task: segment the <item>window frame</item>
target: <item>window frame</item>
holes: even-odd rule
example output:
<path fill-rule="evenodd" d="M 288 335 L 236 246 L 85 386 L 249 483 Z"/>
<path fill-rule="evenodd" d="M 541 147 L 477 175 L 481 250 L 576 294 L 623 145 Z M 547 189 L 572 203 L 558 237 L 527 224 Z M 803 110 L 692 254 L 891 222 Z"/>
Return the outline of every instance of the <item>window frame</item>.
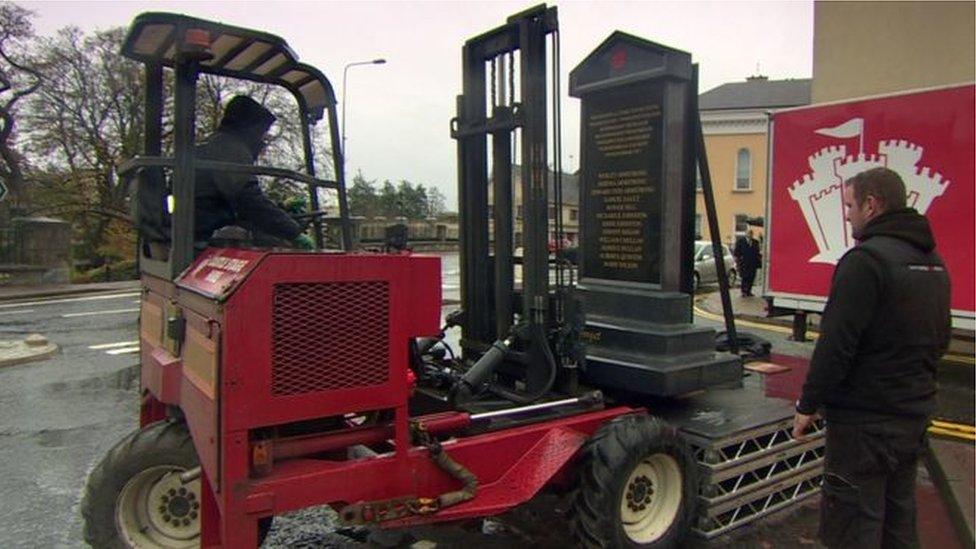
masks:
<path fill-rule="evenodd" d="M 753 192 L 753 187 L 752 182 L 753 178 L 752 159 L 752 155 L 751 150 L 747 147 L 741 147 L 737 150 L 736 155 L 734 175 L 734 179 L 732 187 L 733 192 Z M 747 156 L 747 175 L 745 179 L 747 184 L 746 187 L 739 187 L 740 176 L 739 172 L 740 168 L 740 157 L 742 152 L 745 152 Z"/>

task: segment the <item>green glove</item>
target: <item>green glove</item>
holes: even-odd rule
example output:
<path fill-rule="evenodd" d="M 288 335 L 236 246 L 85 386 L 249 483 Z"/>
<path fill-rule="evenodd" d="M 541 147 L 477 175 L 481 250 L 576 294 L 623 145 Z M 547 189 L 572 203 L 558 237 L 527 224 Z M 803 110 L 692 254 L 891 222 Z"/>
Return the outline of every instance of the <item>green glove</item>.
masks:
<path fill-rule="evenodd" d="M 293 240 L 293 244 L 296 248 L 304 250 L 314 250 L 315 246 L 314 242 L 310 237 L 305 234 L 301 234 Z"/>
<path fill-rule="evenodd" d="M 282 205 L 284 210 L 293 215 L 297 215 L 305 213 L 308 207 L 308 202 L 303 196 L 293 196 L 286 199 Z"/>

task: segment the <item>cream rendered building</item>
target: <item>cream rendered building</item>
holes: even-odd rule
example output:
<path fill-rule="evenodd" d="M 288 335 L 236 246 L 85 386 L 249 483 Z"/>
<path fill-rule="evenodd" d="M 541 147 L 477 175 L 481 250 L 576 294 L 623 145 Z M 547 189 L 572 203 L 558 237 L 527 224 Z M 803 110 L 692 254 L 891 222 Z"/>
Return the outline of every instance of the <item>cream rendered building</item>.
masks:
<path fill-rule="evenodd" d="M 759 218 L 764 215 L 767 184 L 767 110 L 804 105 L 810 102 L 810 79 L 771 81 L 762 76 L 753 76 L 742 82 L 728 83 L 700 95 L 699 106 L 721 238 L 725 243 L 732 243 L 735 236 L 745 233 L 747 218 Z M 696 201 L 696 231 L 701 238 L 710 238 L 703 195 L 699 188 Z"/>

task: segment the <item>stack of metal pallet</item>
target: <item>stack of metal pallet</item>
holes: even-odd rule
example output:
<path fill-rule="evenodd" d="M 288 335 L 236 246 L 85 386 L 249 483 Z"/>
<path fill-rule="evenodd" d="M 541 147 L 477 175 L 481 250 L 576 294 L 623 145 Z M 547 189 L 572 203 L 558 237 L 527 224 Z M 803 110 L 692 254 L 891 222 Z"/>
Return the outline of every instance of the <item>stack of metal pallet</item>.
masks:
<path fill-rule="evenodd" d="M 675 409 L 665 414 L 666 419 L 679 428 L 691 447 L 699 466 L 700 482 L 697 523 L 692 529 L 697 535 L 710 539 L 794 504 L 819 492 L 822 478 L 825 447 L 823 422 L 819 422 L 808 438 L 802 441 L 791 438 L 794 404 L 784 399 L 765 397 L 759 383 L 748 383 L 742 389 L 716 390 L 688 399 Z"/>

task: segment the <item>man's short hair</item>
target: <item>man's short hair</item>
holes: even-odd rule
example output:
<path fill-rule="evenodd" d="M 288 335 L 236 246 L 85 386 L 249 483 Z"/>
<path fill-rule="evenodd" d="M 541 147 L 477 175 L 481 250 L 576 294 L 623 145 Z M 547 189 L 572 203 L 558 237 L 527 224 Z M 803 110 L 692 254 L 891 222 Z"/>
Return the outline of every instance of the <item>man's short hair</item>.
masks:
<path fill-rule="evenodd" d="M 903 181 L 897 172 L 884 167 L 878 167 L 861 172 L 847 180 L 845 184 L 853 187 L 853 195 L 858 205 L 862 204 L 868 196 L 873 196 L 881 205 L 882 211 L 892 211 L 906 207 L 906 189 Z"/>

